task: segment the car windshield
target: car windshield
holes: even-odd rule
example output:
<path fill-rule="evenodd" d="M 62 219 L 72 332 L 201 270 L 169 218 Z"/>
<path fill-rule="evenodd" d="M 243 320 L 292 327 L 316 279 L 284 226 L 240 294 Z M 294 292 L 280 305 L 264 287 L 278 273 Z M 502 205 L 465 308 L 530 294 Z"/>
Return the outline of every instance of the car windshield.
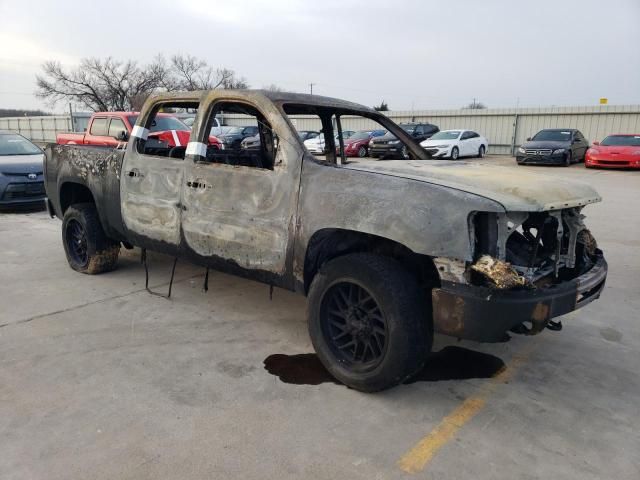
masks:
<path fill-rule="evenodd" d="M 237 135 L 242 134 L 243 130 L 244 127 L 231 127 L 226 133 L 226 134 L 231 135 Z"/>
<path fill-rule="evenodd" d="M 461 132 L 459 131 L 440 131 L 430 137 L 430 140 L 453 140 L 458 138 Z"/>
<path fill-rule="evenodd" d="M 416 127 L 415 125 L 400 125 L 400 127 L 408 133 L 411 134 L 415 131 Z"/>
<path fill-rule="evenodd" d="M 606 137 L 601 143 L 602 146 L 640 146 L 640 135 L 612 135 Z"/>
<path fill-rule="evenodd" d="M 178 119 L 174 117 L 170 116 L 157 116 L 152 123 L 150 130 L 152 132 L 166 131 L 171 130 L 184 131 L 188 131 L 191 129 Z M 138 116 L 136 115 L 134 116 L 129 116 L 128 119 L 130 124 L 133 125 L 136 123 Z"/>
<path fill-rule="evenodd" d="M 19 155 L 31 155 L 42 154 L 42 150 L 25 138 L 16 134 L 0 134 L 0 156 Z"/>
<path fill-rule="evenodd" d="M 367 139 L 371 136 L 371 132 L 369 131 L 358 131 L 360 132 L 356 132 L 350 137 L 348 138 L 351 140 L 360 140 Z"/>
<path fill-rule="evenodd" d="M 571 131 L 551 130 L 542 130 L 535 135 L 532 139 L 534 141 L 558 141 L 565 142 L 571 140 Z"/>

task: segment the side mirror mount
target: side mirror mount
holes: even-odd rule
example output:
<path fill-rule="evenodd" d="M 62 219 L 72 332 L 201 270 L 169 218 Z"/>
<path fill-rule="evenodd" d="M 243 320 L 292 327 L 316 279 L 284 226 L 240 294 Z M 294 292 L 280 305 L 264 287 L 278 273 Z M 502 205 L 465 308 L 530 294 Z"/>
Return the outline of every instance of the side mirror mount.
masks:
<path fill-rule="evenodd" d="M 526 141 L 531 141 L 531 137 L 527 137 Z"/>
<path fill-rule="evenodd" d="M 129 136 L 127 132 L 125 131 L 121 131 L 116 137 L 117 140 L 122 141 L 128 141 Z"/>

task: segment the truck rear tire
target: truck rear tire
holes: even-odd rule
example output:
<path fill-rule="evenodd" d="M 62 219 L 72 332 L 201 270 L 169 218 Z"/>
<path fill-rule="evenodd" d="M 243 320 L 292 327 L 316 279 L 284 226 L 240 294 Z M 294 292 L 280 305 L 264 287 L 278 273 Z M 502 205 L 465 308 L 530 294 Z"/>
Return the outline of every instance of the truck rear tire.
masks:
<path fill-rule="evenodd" d="M 374 392 L 390 388 L 399 384 L 422 368 L 431 349 L 433 333 L 429 294 L 420 288 L 414 277 L 392 258 L 366 253 L 355 253 L 336 258 L 321 267 L 313 280 L 309 291 L 307 312 L 310 337 L 321 362 L 334 377 L 351 388 L 365 392 Z"/>
<path fill-rule="evenodd" d="M 91 203 L 82 203 L 69 206 L 64 215 L 62 225 L 62 238 L 66 256 L 70 267 L 79 272 L 89 274 L 97 274 L 113 270 L 116 268 L 120 248 L 120 244 L 107 237 L 101 225 L 95 205 Z"/>

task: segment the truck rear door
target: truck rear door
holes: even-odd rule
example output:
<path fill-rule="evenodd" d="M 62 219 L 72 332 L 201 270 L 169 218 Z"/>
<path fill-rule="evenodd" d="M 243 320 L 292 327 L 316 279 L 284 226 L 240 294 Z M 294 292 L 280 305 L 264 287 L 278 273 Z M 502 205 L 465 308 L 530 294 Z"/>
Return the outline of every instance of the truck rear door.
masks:
<path fill-rule="evenodd" d="M 109 136 L 109 124 L 110 118 L 107 116 L 94 116 L 94 117 L 85 136 L 84 141 L 85 144 L 100 146 L 116 146 L 117 143 L 114 138 Z"/>

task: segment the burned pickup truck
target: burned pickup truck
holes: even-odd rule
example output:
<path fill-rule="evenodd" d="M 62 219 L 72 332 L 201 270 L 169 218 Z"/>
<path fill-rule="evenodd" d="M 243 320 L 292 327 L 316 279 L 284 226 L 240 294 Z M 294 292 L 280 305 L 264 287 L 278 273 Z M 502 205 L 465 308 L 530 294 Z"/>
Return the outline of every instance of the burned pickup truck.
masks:
<path fill-rule="evenodd" d="M 279 92 L 225 90 L 156 95 L 146 102 L 125 148 L 53 145 L 48 146 L 45 173 L 49 211 L 62 219 L 62 239 L 69 265 L 79 272 L 95 274 L 115 269 L 121 246 L 162 252 L 203 266 L 243 276 L 307 295 L 309 334 L 321 361 L 336 378 L 358 391 L 376 391 L 397 385 L 419 370 L 427 360 L 434 332 L 482 342 L 501 342 L 511 333 L 535 334 L 547 327 L 558 330 L 562 324 L 553 320 L 598 298 L 604 287 L 607 270 L 606 260 L 583 221 L 582 208 L 601 199 L 588 185 L 477 163 L 433 160 L 402 128 L 372 109 L 354 103 L 324 97 Z M 341 131 L 355 122 L 363 128 L 385 129 L 394 134 L 407 148 L 410 159 L 381 162 L 370 160 L 346 161 Z M 215 116 L 232 113 L 244 125 L 257 125 L 261 144 L 257 149 L 213 149 L 206 140 Z M 158 113 L 183 108 L 198 111 L 187 146 L 163 145 L 149 137 L 149 128 Z M 316 158 L 306 150 L 294 127 L 301 124 L 321 126 L 328 144 L 324 154 Z"/>

